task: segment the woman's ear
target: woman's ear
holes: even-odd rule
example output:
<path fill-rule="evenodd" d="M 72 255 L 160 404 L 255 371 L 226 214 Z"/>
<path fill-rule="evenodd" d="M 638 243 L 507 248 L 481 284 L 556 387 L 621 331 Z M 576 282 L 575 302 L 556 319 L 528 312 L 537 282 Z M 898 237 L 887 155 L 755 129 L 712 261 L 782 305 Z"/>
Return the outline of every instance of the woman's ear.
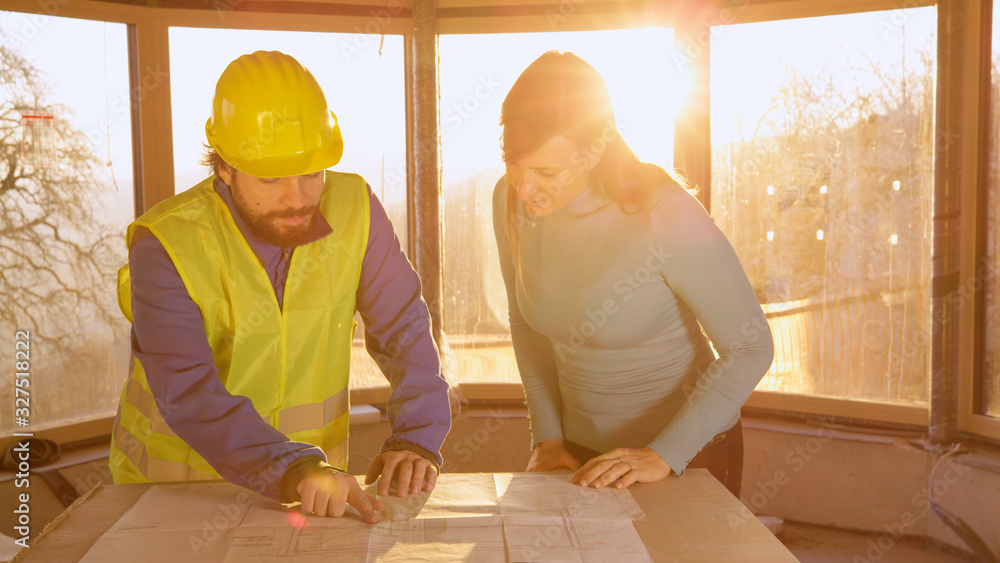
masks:
<path fill-rule="evenodd" d="M 588 157 L 590 168 L 592 169 L 600 162 L 607 150 L 607 144 L 605 141 L 600 143 L 592 143 L 587 155 Z"/>
<path fill-rule="evenodd" d="M 588 173 L 596 167 L 603 157 L 607 149 L 607 144 L 603 139 L 599 138 L 587 145 L 579 147 L 579 152 L 572 157 L 572 164 L 578 168 L 580 172 Z"/>

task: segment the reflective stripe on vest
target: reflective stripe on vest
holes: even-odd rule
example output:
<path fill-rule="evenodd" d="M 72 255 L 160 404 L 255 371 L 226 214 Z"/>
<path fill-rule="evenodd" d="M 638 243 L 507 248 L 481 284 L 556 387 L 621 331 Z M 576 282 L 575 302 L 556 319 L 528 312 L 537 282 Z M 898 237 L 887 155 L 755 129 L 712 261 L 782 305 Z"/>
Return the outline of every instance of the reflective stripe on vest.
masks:
<path fill-rule="evenodd" d="M 369 228 L 369 204 L 365 182 L 360 176 L 327 171 L 320 208 L 334 232 L 293 251 L 281 308 L 265 270 L 237 228 L 224 201 L 215 193 L 211 178 L 182 193 L 159 203 L 128 227 L 127 244 L 131 248 L 137 228 L 145 228 L 163 244 L 194 303 L 199 307 L 220 380 L 231 394 L 249 397 L 261 418 L 293 440 L 321 446 L 331 464 L 346 469 L 346 443 L 349 420 L 349 357 L 354 328 L 355 299 Z M 122 393 L 112 440 L 111 465 L 115 482 L 221 479 L 211 466 L 168 428 L 150 391 L 142 365 L 134 357 Z M 129 265 L 119 271 L 118 294 L 121 310 L 131 322 Z"/>

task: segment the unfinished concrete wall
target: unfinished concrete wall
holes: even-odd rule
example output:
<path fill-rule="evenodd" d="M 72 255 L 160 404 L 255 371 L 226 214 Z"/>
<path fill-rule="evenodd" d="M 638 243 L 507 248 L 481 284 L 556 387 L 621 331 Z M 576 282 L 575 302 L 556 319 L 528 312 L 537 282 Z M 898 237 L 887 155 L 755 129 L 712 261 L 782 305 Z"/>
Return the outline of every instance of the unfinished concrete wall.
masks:
<path fill-rule="evenodd" d="M 744 418 L 745 446 L 746 452 L 741 500 L 756 514 L 777 516 L 806 523 L 879 533 L 867 552 L 859 553 L 857 561 L 876 561 L 904 535 L 930 538 L 967 551 L 968 547 L 929 509 L 928 497 L 963 520 L 982 537 L 994 552 L 1000 552 L 1000 454 L 984 452 L 953 454 L 942 459 L 942 453 L 924 449 L 920 436 L 891 436 L 860 432 L 831 423 L 811 425 L 783 422 L 760 422 Z M 928 479 L 936 465 L 935 480 L 929 485 Z"/>

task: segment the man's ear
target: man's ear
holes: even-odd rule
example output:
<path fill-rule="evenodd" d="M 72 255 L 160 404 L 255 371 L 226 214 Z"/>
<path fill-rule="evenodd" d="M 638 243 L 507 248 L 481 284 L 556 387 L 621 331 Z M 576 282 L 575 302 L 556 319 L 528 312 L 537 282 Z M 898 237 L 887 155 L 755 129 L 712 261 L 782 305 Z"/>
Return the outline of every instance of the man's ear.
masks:
<path fill-rule="evenodd" d="M 235 171 L 232 167 L 225 163 L 220 163 L 218 169 L 218 175 L 227 185 L 232 186 L 234 182 L 232 182 Z"/>

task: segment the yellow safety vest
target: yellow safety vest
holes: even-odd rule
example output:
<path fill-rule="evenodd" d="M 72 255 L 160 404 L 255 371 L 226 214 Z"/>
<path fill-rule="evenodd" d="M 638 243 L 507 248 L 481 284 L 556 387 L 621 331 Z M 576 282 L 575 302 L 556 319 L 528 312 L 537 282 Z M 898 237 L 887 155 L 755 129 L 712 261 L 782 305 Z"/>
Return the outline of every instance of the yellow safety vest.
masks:
<path fill-rule="evenodd" d="M 248 397 L 261 417 L 292 440 L 321 446 L 332 465 L 346 469 L 349 416 L 349 362 L 361 263 L 367 246 L 369 226 L 369 204 L 365 181 L 358 175 L 328 172 L 319 208 L 334 231 L 329 235 L 293 250 L 281 308 L 264 268 L 234 223 L 228 207 L 213 188 L 213 177 L 156 205 L 128 227 L 126 241 L 130 249 L 136 229 L 145 228 L 161 242 L 173 262 L 189 294 L 199 308 L 220 380 L 231 394 Z M 169 429 L 153 399 L 142 365 L 133 356 L 118 408 L 111 444 L 110 465 L 115 483 L 218 479 L 222 478 L 202 457 Z M 127 319 L 132 320 L 129 270 L 127 264 L 118 273 L 118 302 Z"/>

